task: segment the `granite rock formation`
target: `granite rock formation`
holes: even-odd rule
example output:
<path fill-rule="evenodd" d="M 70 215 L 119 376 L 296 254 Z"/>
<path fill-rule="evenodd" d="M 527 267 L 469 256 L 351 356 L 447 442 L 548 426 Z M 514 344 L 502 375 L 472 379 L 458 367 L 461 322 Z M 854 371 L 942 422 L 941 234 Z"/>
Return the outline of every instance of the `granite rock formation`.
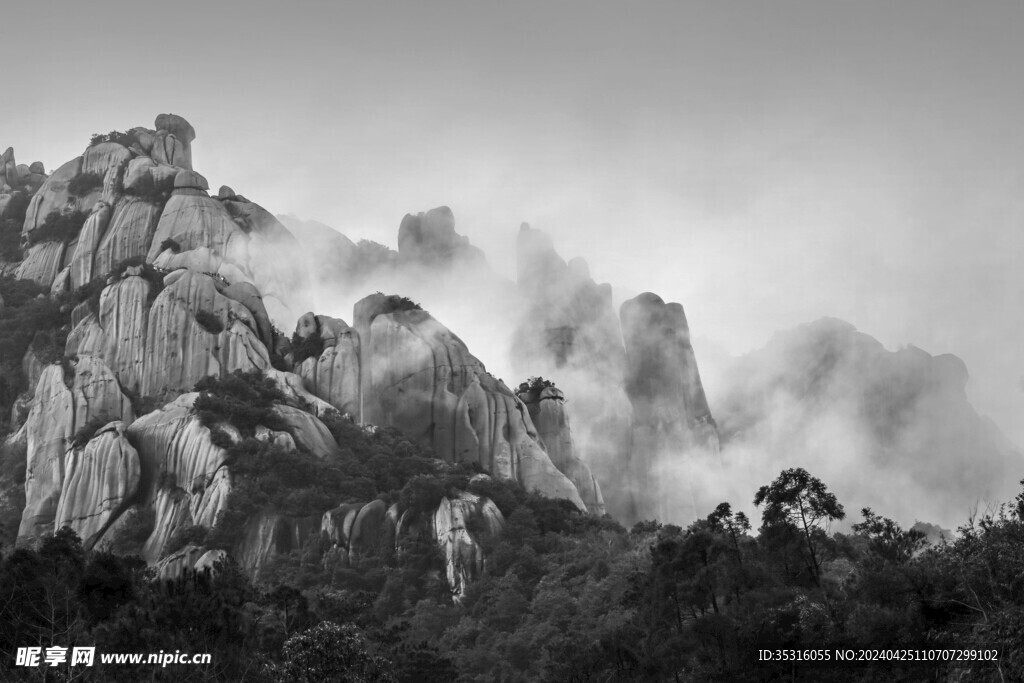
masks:
<path fill-rule="evenodd" d="M 649 494 L 644 500 L 638 500 L 637 516 L 666 518 L 664 503 L 670 496 L 687 498 L 693 495 L 681 493 L 691 485 L 686 479 L 687 454 L 699 451 L 715 454 L 719 452 L 719 439 L 701 381 L 683 307 L 677 303 L 666 303 L 654 293 L 644 293 L 621 304 L 621 317 L 627 362 L 625 387 L 633 408 L 632 445 L 629 464 L 634 481 Z M 695 508 L 691 514 L 700 514 Z"/>
<path fill-rule="evenodd" d="M 537 389 L 517 390 L 517 397 L 526 405 L 539 437 L 554 465 L 573 483 L 590 512 L 597 515 L 605 515 L 605 506 L 600 486 L 587 465 L 579 458 L 565 405 L 565 394 L 560 390 L 552 386 Z"/>

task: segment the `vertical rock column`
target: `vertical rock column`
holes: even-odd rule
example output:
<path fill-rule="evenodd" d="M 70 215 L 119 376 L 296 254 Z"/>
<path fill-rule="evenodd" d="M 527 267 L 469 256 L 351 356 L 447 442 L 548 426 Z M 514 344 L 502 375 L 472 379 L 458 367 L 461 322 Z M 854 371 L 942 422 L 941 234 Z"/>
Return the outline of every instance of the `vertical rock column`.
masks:
<path fill-rule="evenodd" d="M 633 407 L 634 418 L 630 467 L 637 489 L 646 494 L 637 496 L 635 511 L 638 517 L 656 516 L 664 518 L 670 501 L 692 500 L 696 497 L 685 474 L 688 455 L 698 452 L 718 452 L 718 435 L 700 378 L 684 311 L 679 303 L 666 303 L 654 293 L 644 293 L 624 303 L 620 310 L 627 359 L 626 374 L 626 390 Z"/>

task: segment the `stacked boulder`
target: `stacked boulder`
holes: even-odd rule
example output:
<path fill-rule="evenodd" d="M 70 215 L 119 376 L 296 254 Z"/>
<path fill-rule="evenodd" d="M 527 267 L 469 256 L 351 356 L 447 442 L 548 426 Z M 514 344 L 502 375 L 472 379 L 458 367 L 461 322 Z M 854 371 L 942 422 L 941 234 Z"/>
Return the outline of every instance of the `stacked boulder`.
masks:
<path fill-rule="evenodd" d="M 30 194 L 35 193 L 46 180 L 47 176 L 42 162 L 36 161 L 29 165 L 17 164 L 13 148 L 9 147 L 0 155 L 0 196 L 9 195 L 17 191 L 22 191 Z M 0 202 L 0 213 L 4 207 Z"/>
<path fill-rule="evenodd" d="M 193 126 L 174 113 L 157 116 L 154 129 L 134 128 L 125 133 L 97 136 L 81 156 L 69 161 L 40 183 L 27 210 L 22 234 L 30 247 L 16 275 L 59 290 L 72 290 L 106 274 L 118 264 L 127 260 L 144 260 L 169 269 L 183 265 L 219 275 L 233 283 L 247 282 L 258 288 L 275 314 L 292 319 L 288 298 L 305 286 L 304 272 L 282 265 L 278 250 L 298 248 L 293 236 L 267 211 L 227 188 L 210 198 L 208 181 L 192 168 L 191 145 L 196 135 Z M 61 218 L 72 225 L 70 234 L 52 235 L 44 228 Z M 28 181 L 37 182 L 37 176 L 28 172 Z M 78 216 L 82 227 L 73 227 Z"/>

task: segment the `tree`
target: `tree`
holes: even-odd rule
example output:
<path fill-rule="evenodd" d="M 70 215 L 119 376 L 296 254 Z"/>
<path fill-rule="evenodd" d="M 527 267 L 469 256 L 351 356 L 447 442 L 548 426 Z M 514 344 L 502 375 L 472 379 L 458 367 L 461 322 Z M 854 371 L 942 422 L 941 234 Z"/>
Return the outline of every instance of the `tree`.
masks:
<path fill-rule="evenodd" d="M 852 526 L 853 531 L 869 540 L 871 549 L 883 559 L 898 564 L 905 563 L 927 544 L 925 534 L 915 530 L 904 530 L 892 519 L 878 516 L 869 508 L 862 508 L 862 514 L 865 521 Z"/>
<path fill-rule="evenodd" d="M 395 680 L 390 671 L 391 663 L 384 658 L 372 655 L 368 652 L 365 638 L 358 628 L 350 624 L 339 625 L 331 622 L 323 622 L 315 627 L 288 639 L 283 647 L 285 662 L 281 667 L 274 667 L 274 680 L 291 683 L 318 683 L 322 681 L 335 681 L 349 683 L 391 682 Z"/>
<path fill-rule="evenodd" d="M 739 563 L 742 565 L 742 556 L 740 550 L 740 540 L 750 531 L 751 527 L 748 517 L 741 511 L 733 513 L 729 503 L 725 502 L 719 504 L 716 508 L 707 518 L 707 522 L 713 530 L 727 536 L 736 552 Z"/>
<path fill-rule="evenodd" d="M 803 468 L 792 468 L 783 471 L 770 485 L 760 487 L 754 499 L 755 506 L 765 505 L 762 515 L 763 529 L 787 527 L 796 529 L 802 536 L 809 555 L 809 566 L 816 585 L 820 585 L 820 574 L 821 562 L 815 536 L 822 533 L 821 525 L 846 517 L 843 507 L 822 481 L 811 475 Z"/>

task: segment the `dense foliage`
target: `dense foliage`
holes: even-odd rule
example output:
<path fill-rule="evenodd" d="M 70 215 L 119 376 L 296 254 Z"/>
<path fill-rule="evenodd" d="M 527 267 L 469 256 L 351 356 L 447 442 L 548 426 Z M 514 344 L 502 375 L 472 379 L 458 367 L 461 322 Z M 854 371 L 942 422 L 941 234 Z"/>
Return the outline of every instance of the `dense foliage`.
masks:
<path fill-rule="evenodd" d="M 398 295 L 385 295 L 381 292 L 377 290 L 376 294 L 386 296 L 388 306 L 391 311 L 407 311 L 414 310 L 416 311 L 423 310 L 420 304 L 407 297 Z"/>
<path fill-rule="evenodd" d="M 314 332 L 305 337 L 300 336 L 298 333 L 294 333 L 291 338 L 290 351 L 292 358 L 292 363 L 296 365 L 300 364 L 308 358 L 319 358 L 323 352 L 325 347 L 323 339 L 319 333 Z"/>
<path fill-rule="evenodd" d="M 180 243 L 173 239 L 167 238 L 161 242 L 160 247 L 160 251 L 162 252 L 169 249 L 174 253 L 181 253 L 181 247 Z"/>
<path fill-rule="evenodd" d="M 82 449 L 95 436 L 97 432 L 107 424 L 106 420 L 95 416 L 75 432 L 70 445 L 75 449 Z"/>
<path fill-rule="evenodd" d="M 17 192 L 12 195 L 0 217 L 0 260 L 11 262 L 19 261 L 22 257 L 21 251 L 22 231 L 31 197 L 26 192 Z"/>
<path fill-rule="evenodd" d="M 68 213 L 53 211 L 46 216 L 43 223 L 27 234 L 29 244 L 33 245 L 49 241 L 58 242 L 70 242 L 78 236 L 88 216 L 87 212 L 75 211 Z"/>
<path fill-rule="evenodd" d="M 538 376 L 529 378 L 518 386 L 517 393 L 538 394 L 546 388 L 555 388 L 555 383 Z"/>
<path fill-rule="evenodd" d="M 0 296 L 4 303 L 3 310 L 0 314 L 0 424 L 4 424 L 9 417 L 11 407 L 18 396 L 28 388 L 21 361 L 31 345 L 47 360 L 56 360 L 55 350 L 59 349 L 59 356 L 63 356 L 63 339 L 66 334 L 67 317 L 58 304 L 47 298 L 48 289 L 28 280 L 19 280 L 4 276 L 0 281 Z"/>
<path fill-rule="evenodd" d="M 216 575 L 157 582 L 139 559 L 83 550 L 75 534 L 63 529 L 37 547 L 10 551 L 0 562 L 0 647 L 94 644 L 99 652 L 211 652 L 214 664 L 198 667 L 97 666 L 84 673 L 86 680 L 283 680 L 507 681 L 1020 680 L 1024 674 L 1024 492 L 1011 504 L 964 525 L 955 540 L 927 548 L 923 536 L 865 508 L 849 534 L 830 531 L 829 523 L 844 518 L 845 509 L 826 484 L 800 468 L 785 471 L 754 493 L 760 527 L 726 503 L 685 528 L 647 520 L 627 531 L 611 519 L 580 514 L 573 506 L 432 458 L 430 453 L 391 430 L 364 428 L 334 413 L 323 417 L 339 449 L 317 455 L 258 438 L 259 426 L 288 431 L 281 410 L 295 403 L 273 381 L 256 372 L 201 380 L 194 412 L 227 449 L 233 480 L 227 508 L 212 530 L 185 525 L 168 541 L 168 550 L 194 544 L 231 550 L 252 516 L 269 511 L 316 524 L 324 509 L 381 498 L 412 522 L 426 521 L 442 497 L 466 491 L 492 499 L 507 521 L 501 537 L 477 536 L 488 558 L 484 571 L 459 601 L 452 599 L 439 551 L 422 535 L 370 549 L 351 564 L 339 561 L 326 540 L 313 533 L 304 546 L 279 556 L 252 579 L 228 563 Z M 862 662 L 850 664 L 760 661 L 761 650 L 919 649 L 943 647 L 997 649 L 999 662 Z M 130 512 L 109 545 L 120 553 L 138 549 L 154 526 L 151 513 Z M 0 478 L 19 477 L 4 452 Z M 0 661 L 0 677 L 13 664 Z"/>
<path fill-rule="evenodd" d="M 163 280 L 167 272 L 148 263 L 142 255 L 126 259 L 115 264 L 107 273 L 97 276 L 87 283 L 70 292 L 59 295 L 57 300 L 60 305 L 74 307 L 84 302 L 88 303 L 91 310 L 97 314 L 100 309 L 99 304 L 102 293 L 112 278 L 121 278 L 129 268 L 133 268 L 138 276 L 146 280 L 150 286 L 147 301 L 150 305 L 164 288 Z"/>
<path fill-rule="evenodd" d="M 218 335 L 225 329 L 223 324 L 219 317 L 214 313 L 204 309 L 196 310 L 194 317 L 197 324 L 210 334 Z"/>
<path fill-rule="evenodd" d="M 96 645 L 98 652 L 174 650 L 213 653 L 213 664 L 205 667 L 100 667 L 87 672 L 91 680 L 179 680 L 187 673 L 193 680 L 598 681 L 923 680 L 1020 680 L 1024 672 L 1024 646 L 1019 639 L 1024 611 L 1024 496 L 993 514 L 966 524 L 955 541 L 924 549 L 922 537 L 867 509 L 850 534 L 828 532 L 827 521 L 839 504 L 823 483 L 804 471 L 787 471 L 757 493 L 762 524 L 755 534 L 748 519 L 726 503 L 685 529 L 648 520 L 627 531 L 613 521 L 582 515 L 569 505 L 525 492 L 522 488 L 437 463 L 392 432 L 365 430 L 335 415 L 329 421 L 343 451 L 334 464 L 350 461 L 343 477 L 362 478 L 362 487 L 393 497 L 406 511 L 426 511 L 451 489 L 467 489 L 495 500 L 508 521 L 502 538 L 488 542 L 486 570 L 458 603 L 447 590 L 438 553 L 427 543 L 410 542 L 399 554 L 387 547 L 351 566 L 333 564 L 318 541 L 283 558 L 255 584 L 229 563 L 214 576 L 155 583 L 138 560 L 83 550 L 72 533 L 62 530 L 35 550 L 19 549 L 0 563 L 0 645 L 9 651 L 28 642 Z M 758 661 L 760 649 L 918 648 L 947 646 L 998 649 L 1000 662 L 865 662 L 841 665 Z M 306 486 L 311 473 L 292 472 L 295 462 L 275 463 L 282 451 L 257 452 L 237 481 L 278 478 L 285 489 Z M 227 379 L 233 390 L 264 407 L 282 399 L 267 388 Z M 211 542 L 204 529 L 185 528 L 174 543 Z M 807 525 L 794 513 L 801 507 L 826 511 Z"/>
<path fill-rule="evenodd" d="M 73 178 L 68 184 L 67 190 L 69 194 L 78 197 L 84 197 L 94 190 L 102 187 L 103 183 L 103 176 L 98 173 L 81 173 Z"/>
<path fill-rule="evenodd" d="M 196 383 L 194 390 L 200 393 L 193 406 L 193 410 L 203 425 L 215 430 L 222 424 L 227 423 L 238 429 L 242 436 L 251 437 L 255 435 L 255 428 L 260 425 L 275 428 L 281 421 L 273 411 L 274 404 L 285 404 L 285 396 L 273 380 L 255 370 L 248 372 L 238 371 L 224 377 L 208 376 Z"/>
<path fill-rule="evenodd" d="M 92 135 L 90 141 L 89 146 L 95 146 L 107 142 L 112 142 L 120 144 L 126 147 L 129 147 L 138 141 L 137 135 L 132 132 L 126 132 L 113 130 L 105 134 L 101 134 L 97 133 Z"/>

